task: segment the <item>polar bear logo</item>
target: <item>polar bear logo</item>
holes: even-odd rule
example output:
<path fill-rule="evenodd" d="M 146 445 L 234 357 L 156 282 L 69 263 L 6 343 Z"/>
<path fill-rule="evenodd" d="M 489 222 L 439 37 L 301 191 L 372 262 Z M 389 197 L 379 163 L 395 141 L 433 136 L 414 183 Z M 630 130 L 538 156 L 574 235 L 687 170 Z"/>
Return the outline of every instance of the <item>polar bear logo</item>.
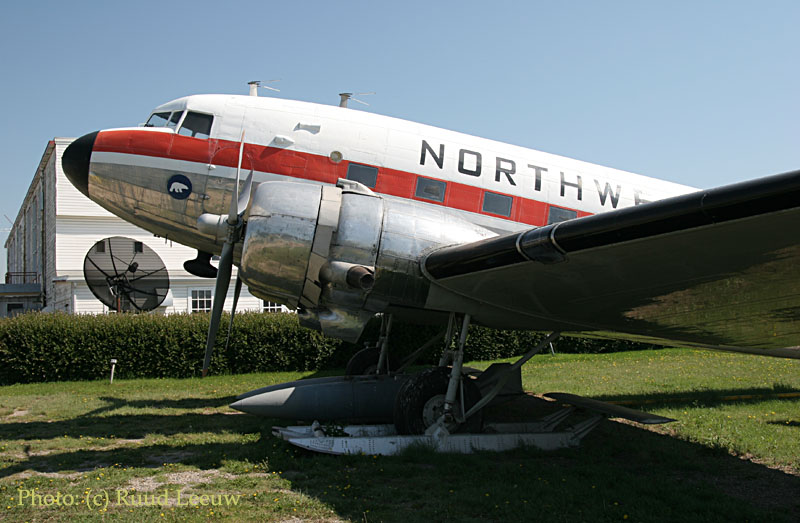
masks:
<path fill-rule="evenodd" d="M 180 194 L 187 190 L 190 190 L 188 186 L 182 183 L 178 182 L 173 182 L 169 189 L 170 192 L 174 192 Z"/>
<path fill-rule="evenodd" d="M 187 176 L 180 174 L 174 174 L 167 182 L 167 191 L 170 196 L 175 199 L 182 200 L 188 198 L 192 191 L 192 183 Z"/>

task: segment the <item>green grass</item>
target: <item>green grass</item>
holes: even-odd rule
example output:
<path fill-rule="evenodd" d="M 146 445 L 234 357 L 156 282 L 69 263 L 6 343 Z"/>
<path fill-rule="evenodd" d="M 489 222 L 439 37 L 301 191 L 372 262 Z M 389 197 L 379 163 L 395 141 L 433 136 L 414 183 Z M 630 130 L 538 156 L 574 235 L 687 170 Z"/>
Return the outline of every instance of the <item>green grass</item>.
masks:
<path fill-rule="evenodd" d="M 121 521 L 229 519 L 239 521 L 287 520 L 334 521 L 551 521 L 797 521 L 800 517 L 800 397 L 777 398 L 775 394 L 800 392 L 800 361 L 701 351 L 671 349 L 603 355 L 540 355 L 522 369 L 525 389 L 537 392 L 565 391 L 626 404 L 680 420 L 648 431 L 637 425 L 605 421 L 578 448 L 546 453 L 531 449 L 468 456 L 438 455 L 420 448 L 395 457 L 317 455 L 301 451 L 269 435 L 272 421 L 234 413 L 226 406 L 241 392 L 310 375 L 306 373 L 254 374 L 193 379 L 163 379 L 18 385 L 0 387 L 0 521 L 96 521 L 110 517 Z M 201 505 L 189 495 L 239 496 L 237 504 Z M 72 494 L 75 504 L 43 506 L 48 498 L 32 496 Z M 86 508 L 87 490 L 89 502 L 108 493 L 109 505 Z M 140 494 L 149 506 L 128 506 Z M 171 505 L 157 506 L 165 497 Z"/>

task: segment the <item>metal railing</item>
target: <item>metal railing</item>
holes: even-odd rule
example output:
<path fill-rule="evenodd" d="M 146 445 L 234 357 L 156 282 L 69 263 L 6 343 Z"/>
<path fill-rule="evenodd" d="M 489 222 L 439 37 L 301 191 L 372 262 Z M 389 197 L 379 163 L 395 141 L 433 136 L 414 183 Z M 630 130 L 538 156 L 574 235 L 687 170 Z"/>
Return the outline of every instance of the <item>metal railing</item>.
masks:
<path fill-rule="evenodd" d="M 38 273 L 34 272 L 7 272 L 5 276 L 5 284 L 34 284 L 38 283 Z"/>

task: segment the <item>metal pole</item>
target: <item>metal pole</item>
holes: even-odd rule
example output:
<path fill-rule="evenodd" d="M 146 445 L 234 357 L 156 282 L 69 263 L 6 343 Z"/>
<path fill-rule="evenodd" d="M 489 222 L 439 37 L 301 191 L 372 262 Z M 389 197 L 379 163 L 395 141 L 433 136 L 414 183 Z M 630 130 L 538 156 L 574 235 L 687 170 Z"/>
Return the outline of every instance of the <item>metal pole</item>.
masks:
<path fill-rule="evenodd" d="M 388 374 L 391 369 L 388 368 L 388 343 L 392 325 L 393 317 L 391 314 L 386 315 L 382 315 L 382 320 L 380 342 L 380 347 L 378 363 L 376 371 L 377 374 Z"/>
<path fill-rule="evenodd" d="M 110 384 L 113 384 L 114 374 L 115 370 L 115 366 L 117 362 L 117 359 L 111 359 L 110 361 L 111 365 L 110 380 Z"/>
<path fill-rule="evenodd" d="M 467 339 L 467 333 L 471 318 L 470 314 L 465 314 L 463 320 L 460 332 L 458 347 L 453 356 L 451 374 L 446 393 L 444 409 L 445 420 L 449 422 L 452 418 L 453 408 L 462 378 L 461 376 L 465 344 Z"/>

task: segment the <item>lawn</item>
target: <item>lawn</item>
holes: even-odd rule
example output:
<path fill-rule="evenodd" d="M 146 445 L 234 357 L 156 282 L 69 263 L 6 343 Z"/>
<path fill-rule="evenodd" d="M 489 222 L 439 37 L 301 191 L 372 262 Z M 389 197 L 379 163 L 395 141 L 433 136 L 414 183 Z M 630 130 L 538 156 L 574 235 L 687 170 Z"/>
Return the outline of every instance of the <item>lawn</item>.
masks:
<path fill-rule="evenodd" d="M 501 454 L 437 455 L 420 448 L 395 457 L 316 455 L 296 449 L 270 435 L 272 421 L 237 413 L 226 407 L 237 394 L 265 385 L 297 379 L 310 373 L 254 374 L 178 380 L 133 380 L 15 385 L 0 388 L 0 519 L 10 521 L 180 520 L 307 521 L 662 521 L 800 521 L 800 361 L 703 351 L 672 349 L 602 355 L 539 355 L 522 369 L 525 389 L 538 393 L 565 391 L 621 403 L 678 419 L 676 423 L 648 429 L 628 423 L 605 421 L 578 448 L 549 453 L 527 448 Z"/>

